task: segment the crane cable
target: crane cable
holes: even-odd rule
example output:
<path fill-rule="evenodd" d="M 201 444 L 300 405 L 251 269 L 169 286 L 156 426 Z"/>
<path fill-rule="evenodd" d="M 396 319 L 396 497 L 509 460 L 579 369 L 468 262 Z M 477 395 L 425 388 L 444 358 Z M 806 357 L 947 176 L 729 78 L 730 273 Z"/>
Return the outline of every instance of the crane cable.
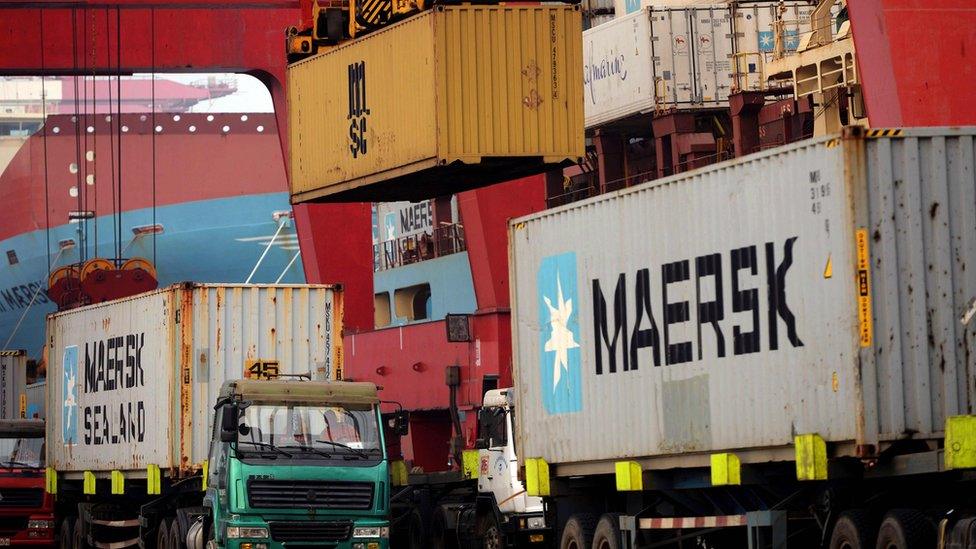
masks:
<path fill-rule="evenodd" d="M 92 208 L 94 225 L 94 257 L 98 257 L 98 222 L 97 161 L 98 152 L 97 139 L 99 121 L 97 107 L 97 90 L 96 67 L 97 60 L 96 51 L 97 32 L 96 25 L 96 12 L 88 11 L 90 15 L 92 32 L 91 41 L 92 85 L 92 110 L 93 124 L 91 158 L 89 159 L 86 151 L 86 172 L 88 172 L 88 163 L 91 162 L 91 173 L 86 175 L 85 195 L 87 202 L 88 192 L 88 187 L 91 186 L 94 199 Z"/>
<path fill-rule="evenodd" d="M 81 171 L 80 167 L 81 163 L 81 130 L 83 123 L 79 111 L 79 92 L 77 76 L 73 76 L 74 104 L 75 140 L 76 161 L 74 165 L 76 178 L 75 189 L 75 198 L 77 198 L 77 215 L 83 215 L 82 198 Z M 78 34 L 77 7 L 72 12 L 72 54 L 73 74 L 78 75 Z M 79 264 L 85 260 L 86 244 L 84 230 L 84 225 L 79 223 Z"/>
<path fill-rule="evenodd" d="M 122 213 L 123 211 L 122 192 L 122 177 L 123 179 L 122 166 L 123 162 L 122 155 L 122 128 L 120 127 L 117 143 L 118 169 L 118 183 L 117 192 L 118 192 L 116 236 L 116 258 L 121 258 Z M 116 99 L 117 103 L 117 113 L 121 119 L 121 51 L 122 47 L 121 36 L 121 8 L 116 7 L 116 49 L 117 75 L 116 81 L 117 89 Z"/>
<path fill-rule="evenodd" d="M 118 231 L 117 227 L 116 182 L 116 163 L 115 136 L 111 121 L 109 123 L 110 153 L 110 171 L 112 206 L 112 221 L 113 225 L 112 232 L 113 241 Z M 111 54 L 110 11 L 106 6 L 105 10 L 106 32 L 106 47 L 107 65 L 110 69 L 111 61 Z M 108 93 L 108 111 L 111 116 L 113 103 L 112 98 L 112 88 L 111 75 L 109 74 L 107 85 Z M 116 128 L 119 133 L 119 139 L 121 139 L 122 126 L 121 112 L 116 110 L 116 115 L 114 119 Z M 113 243 L 113 255 L 116 255 L 117 248 Z M 116 76 L 118 81 L 121 70 Z"/>
<path fill-rule="evenodd" d="M 46 106 L 47 100 L 45 82 L 44 31 L 44 20 L 43 15 L 45 10 L 38 10 L 39 14 L 40 30 L 40 40 L 41 44 L 40 51 L 41 76 L 42 132 L 44 184 L 45 212 L 45 227 L 47 270 L 49 278 L 52 271 L 51 251 L 49 183 L 48 164 L 47 119 Z"/>
<path fill-rule="evenodd" d="M 152 262 L 154 269 L 156 265 L 156 246 L 158 230 L 157 228 L 156 213 L 157 204 L 156 189 L 156 120 L 155 116 L 156 112 L 155 81 L 156 81 L 155 32 L 155 8 L 151 8 L 150 12 L 151 26 L 151 72 L 152 77 L 151 86 L 151 107 L 152 129 L 152 139 L 151 143 L 152 151 L 152 252 Z"/>

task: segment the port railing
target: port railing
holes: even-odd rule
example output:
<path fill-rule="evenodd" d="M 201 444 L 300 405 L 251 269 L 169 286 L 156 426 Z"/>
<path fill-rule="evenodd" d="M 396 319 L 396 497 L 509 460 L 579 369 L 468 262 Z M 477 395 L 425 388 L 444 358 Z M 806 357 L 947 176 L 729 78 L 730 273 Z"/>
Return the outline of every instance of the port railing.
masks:
<path fill-rule="evenodd" d="M 422 233 L 404 236 L 378 243 L 374 247 L 374 271 L 382 271 L 466 251 L 466 244 L 463 225 L 455 223 L 443 225 L 434 229 L 431 233 Z"/>

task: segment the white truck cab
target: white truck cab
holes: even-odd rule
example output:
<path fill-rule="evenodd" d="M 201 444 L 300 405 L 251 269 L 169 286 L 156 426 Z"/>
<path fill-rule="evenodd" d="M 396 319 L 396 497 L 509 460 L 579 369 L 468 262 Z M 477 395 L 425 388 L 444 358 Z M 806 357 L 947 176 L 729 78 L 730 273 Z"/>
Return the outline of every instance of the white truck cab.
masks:
<path fill-rule="evenodd" d="M 546 527 L 545 508 L 542 498 L 528 495 L 524 484 L 518 477 L 518 463 L 514 435 L 515 407 L 514 392 L 508 389 L 494 389 L 484 395 L 483 406 L 479 413 L 479 429 L 478 452 L 479 464 L 478 487 L 479 494 L 493 497 L 499 517 L 501 529 L 509 539 L 517 531 L 527 542 L 542 541 Z M 485 532 L 486 539 L 490 536 L 491 532 Z"/>

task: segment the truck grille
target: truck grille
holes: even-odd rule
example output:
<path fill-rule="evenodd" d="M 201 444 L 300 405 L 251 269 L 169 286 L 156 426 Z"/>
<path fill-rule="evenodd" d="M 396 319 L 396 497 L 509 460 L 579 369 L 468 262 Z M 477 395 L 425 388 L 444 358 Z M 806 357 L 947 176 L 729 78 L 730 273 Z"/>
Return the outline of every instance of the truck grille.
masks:
<path fill-rule="evenodd" d="M 270 535 L 273 540 L 280 542 L 300 542 L 317 541 L 328 542 L 343 541 L 349 539 L 352 534 L 352 521 L 345 520 L 343 521 L 308 522 L 287 522 L 273 521 L 269 522 Z"/>
<path fill-rule="evenodd" d="M 41 489 L 27 488 L 6 488 L 0 490 L 0 507 L 38 507 L 42 505 L 43 501 L 43 493 Z"/>
<path fill-rule="evenodd" d="M 251 506 L 258 508 L 296 508 L 367 510 L 373 506 L 373 484 L 368 482 L 297 481 L 250 480 L 248 484 L 248 495 Z"/>
<path fill-rule="evenodd" d="M 0 517 L 0 537 L 11 537 L 27 529 L 28 517 L 25 516 L 21 517 Z"/>

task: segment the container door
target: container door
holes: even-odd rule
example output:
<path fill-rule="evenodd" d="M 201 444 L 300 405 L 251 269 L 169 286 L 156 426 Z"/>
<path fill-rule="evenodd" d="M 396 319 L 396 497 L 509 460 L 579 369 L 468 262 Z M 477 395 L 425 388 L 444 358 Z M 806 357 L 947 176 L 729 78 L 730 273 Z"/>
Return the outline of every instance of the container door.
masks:
<path fill-rule="evenodd" d="M 720 6 L 700 9 L 688 10 L 690 22 L 694 38 L 694 64 L 695 94 L 696 102 L 708 106 L 720 106 L 726 101 L 731 88 L 731 56 L 732 52 L 731 27 L 731 12 L 727 9 Z"/>
<path fill-rule="evenodd" d="M 651 11 L 652 47 L 654 52 L 655 94 L 656 103 L 659 108 L 689 104 L 694 101 L 696 93 L 693 72 L 692 49 L 692 37 L 687 11 L 666 9 Z"/>

